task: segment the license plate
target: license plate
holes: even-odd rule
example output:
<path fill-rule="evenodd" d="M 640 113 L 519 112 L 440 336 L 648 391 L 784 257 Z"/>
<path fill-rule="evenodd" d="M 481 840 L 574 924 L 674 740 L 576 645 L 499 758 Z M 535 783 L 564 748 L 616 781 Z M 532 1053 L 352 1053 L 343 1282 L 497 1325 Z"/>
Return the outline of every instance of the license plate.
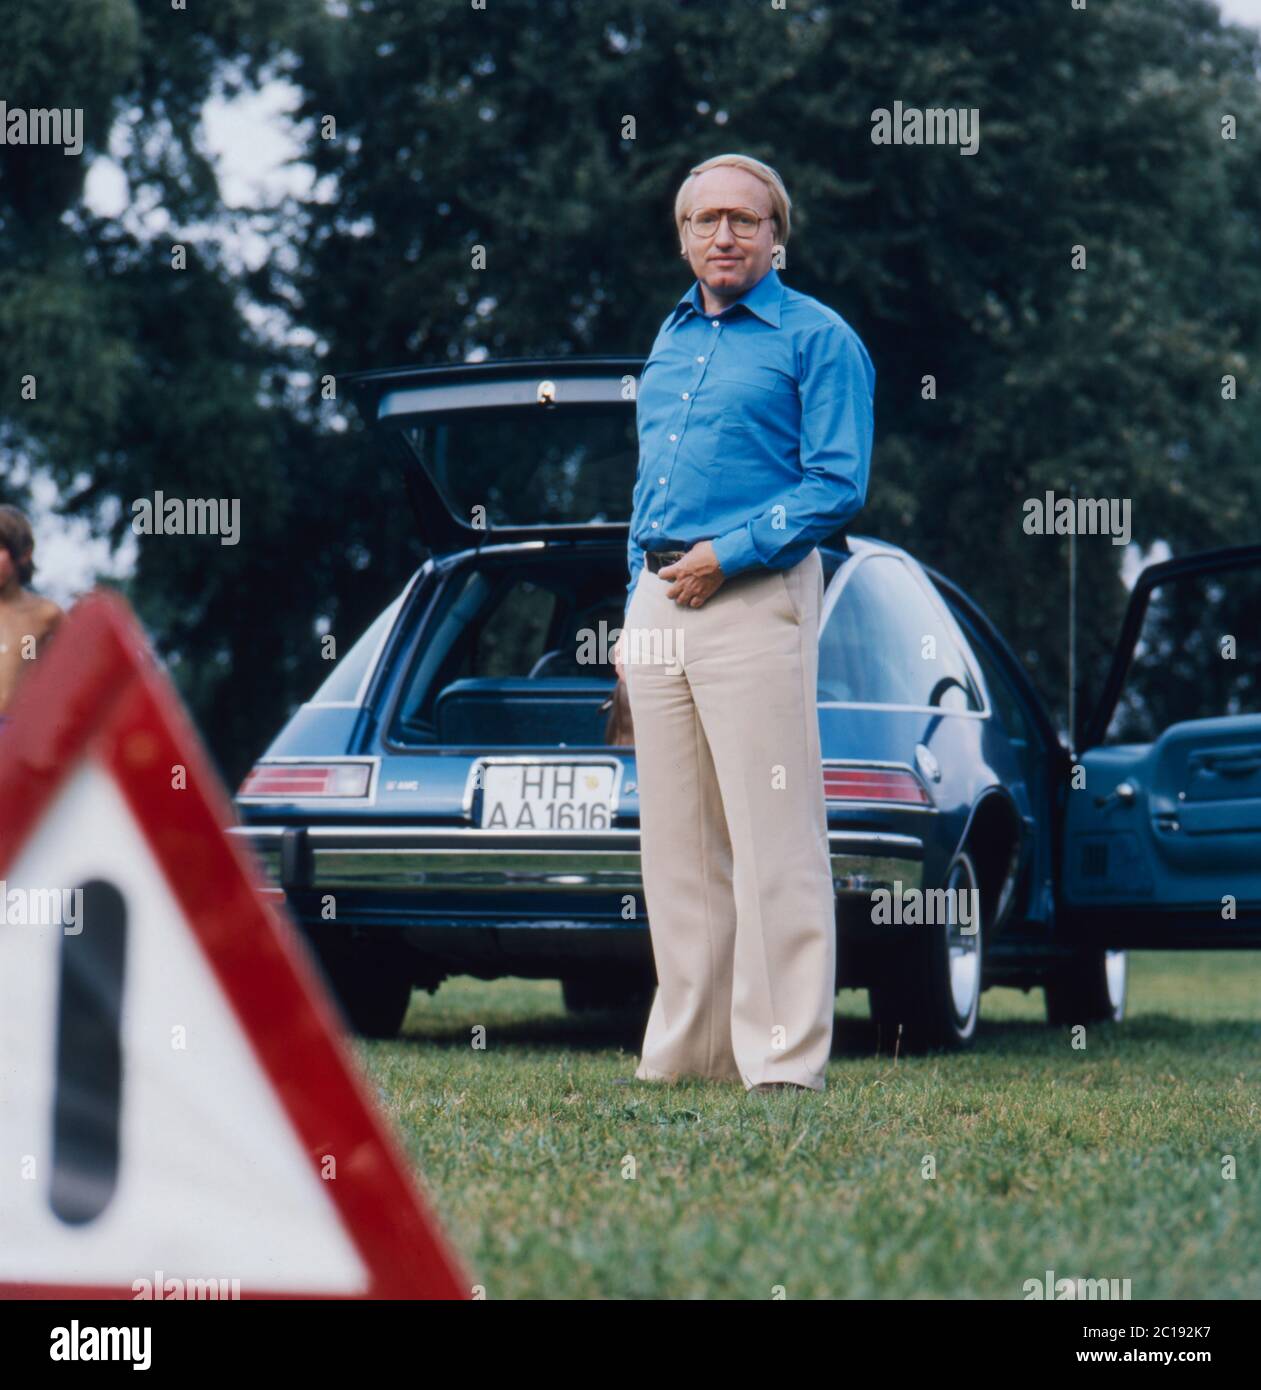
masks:
<path fill-rule="evenodd" d="M 553 764 L 491 764 L 484 766 L 481 827 L 517 831 L 601 830 L 611 828 L 614 767 L 604 764 L 557 763 Z"/>

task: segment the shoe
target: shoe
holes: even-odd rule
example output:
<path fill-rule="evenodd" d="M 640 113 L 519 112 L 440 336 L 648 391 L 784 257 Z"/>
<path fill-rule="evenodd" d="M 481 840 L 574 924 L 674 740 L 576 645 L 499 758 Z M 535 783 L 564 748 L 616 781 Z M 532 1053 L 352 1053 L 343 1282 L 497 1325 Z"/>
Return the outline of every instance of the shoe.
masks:
<path fill-rule="evenodd" d="M 756 1083 L 751 1089 L 756 1092 L 770 1092 L 788 1090 L 810 1091 L 812 1088 L 803 1084 L 786 1081 L 767 1081 L 769 1082 Z"/>

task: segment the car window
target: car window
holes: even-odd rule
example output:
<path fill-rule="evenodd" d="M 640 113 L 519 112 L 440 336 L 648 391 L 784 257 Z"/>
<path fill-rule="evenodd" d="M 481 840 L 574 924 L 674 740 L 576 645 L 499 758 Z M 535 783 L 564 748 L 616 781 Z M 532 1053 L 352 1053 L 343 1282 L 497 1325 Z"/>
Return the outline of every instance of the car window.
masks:
<path fill-rule="evenodd" d="M 510 584 L 502 591 L 493 607 L 482 617 L 472 641 L 467 644 L 460 676 L 475 677 L 527 677 L 546 649 L 546 640 L 557 605 L 556 594 L 530 581 L 520 580 Z"/>
<path fill-rule="evenodd" d="M 974 635 L 970 643 L 970 650 L 982 673 L 992 706 L 1010 739 L 1022 747 L 1028 746 L 1034 738 L 1031 724 L 1019 696 L 983 641 L 976 639 Z"/>
<path fill-rule="evenodd" d="M 435 483 L 452 514 L 466 521 L 481 514 L 487 526 L 628 521 L 638 458 L 635 411 L 629 403 L 539 411 L 537 405 L 428 416 L 404 428 L 403 435 Z"/>
<path fill-rule="evenodd" d="M 873 555 L 861 558 L 847 579 L 820 635 L 818 694 L 819 701 L 884 705 L 933 706 L 948 711 L 979 711 L 983 705 L 951 625 L 906 565 L 896 556 Z"/>
<path fill-rule="evenodd" d="M 1133 658 L 1106 735 L 1106 742 L 1152 742 L 1172 724 L 1184 721 L 1261 712 L 1261 650 L 1254 638 L 1258 613 L 1261 609 L 1261 571 L 1254 568 L 1194 575 L 1160 584 L 1151 594 Z"/>
<path fill-rule="evenodd" d="M 346 654 L 336 662 L 331 672 L 312 697 L 309 703 L 318 704 L 353 702 L 380 646 L 391 627 L 403 601 L 401 595 L 378 616 Z"/>
<path fill-rule="evenodd" d="M 601 585 L 558 578 L 553 585 L 504 571 L 497 573 L 475 573 L 448 587 L 438 612 L 430 619 L 425 642 L 418 652 L 392 725 L 392 737 L 404 742 L 435 736 L 435 710 L 440 697 L 454 682 L 464 680 L 574 680 L 611 681 L 615 672 L 607 660 L 612 644 L 609 637 L 622 625 L 625 592 L 619 572 L 612 592 L 604 593 Z"/>

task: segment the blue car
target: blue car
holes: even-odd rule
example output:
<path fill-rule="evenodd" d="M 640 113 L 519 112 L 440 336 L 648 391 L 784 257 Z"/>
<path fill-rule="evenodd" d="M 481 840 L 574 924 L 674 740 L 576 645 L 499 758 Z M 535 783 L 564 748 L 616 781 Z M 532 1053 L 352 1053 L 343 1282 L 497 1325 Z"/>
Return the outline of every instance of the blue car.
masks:
<path fill-rule="evenodd" d="M 393 1036 L 417 987 L 433 991 L 448 976 L 559 978 L 571 1010 L 648 1004 L 655 981 L 640 863 L 634 746 L 606 743 L 612 648 L 626 605 L 628 511 L 636 472 L 635 394 L 641 358 L 571 357 L 366 372 L 353 378 L 362 410 L 399 466 L 428 558 L 267 748 L 236 796 L 244 835 L 312 946 L 352 1026 L 367 1036 Z M 965 592 L 894 544 L 840 533 L 820 548 L 827 588 L 820 626 L 819 715 L 839 945 L 836 986 L 866 988 L 882 1047 L 965 1047 L 976 1035 L 982 990 L 993 984 L 1043 988 L 1051 1022 L 1087 1023 L 1123 1017 L 1129 947 L 1261 945 L 1261 727 L 1255 650 L 1227 668 L 1212 624 L 1255 607 L 1261 545 L 1153 565 L 1138 580 L 1116 655 L 1075 754 L 1066 747 L 1014 652 Z M 1146 618 L 1168 622 L 1209 622 L 1198 652 L 1212 680 L 1163 682 L 1169 633 L 1142 641 Z M 1154 661 L 1155 677 L 1130 683 L 1129 674 Z M 1247 649 L 1255 624 L 1233 628 Z"/>

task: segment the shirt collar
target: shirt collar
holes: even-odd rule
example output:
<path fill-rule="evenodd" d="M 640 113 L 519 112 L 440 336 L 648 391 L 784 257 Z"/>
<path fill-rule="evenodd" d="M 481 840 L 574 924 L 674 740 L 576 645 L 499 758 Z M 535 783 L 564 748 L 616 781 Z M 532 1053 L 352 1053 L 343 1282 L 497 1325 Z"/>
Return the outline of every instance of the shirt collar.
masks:
<path fill-rule="evenodd" d="M 728 308 L 741 305 L 773 327 L 779 328 L 784 287 L 773 265 L 764 276 Z M 699 280 L 694 282 L 688 292 L 678 301 L 672 314 L 671 328 L 683 319 L 689 309 L 699 315 L 706 316 Z"/>

